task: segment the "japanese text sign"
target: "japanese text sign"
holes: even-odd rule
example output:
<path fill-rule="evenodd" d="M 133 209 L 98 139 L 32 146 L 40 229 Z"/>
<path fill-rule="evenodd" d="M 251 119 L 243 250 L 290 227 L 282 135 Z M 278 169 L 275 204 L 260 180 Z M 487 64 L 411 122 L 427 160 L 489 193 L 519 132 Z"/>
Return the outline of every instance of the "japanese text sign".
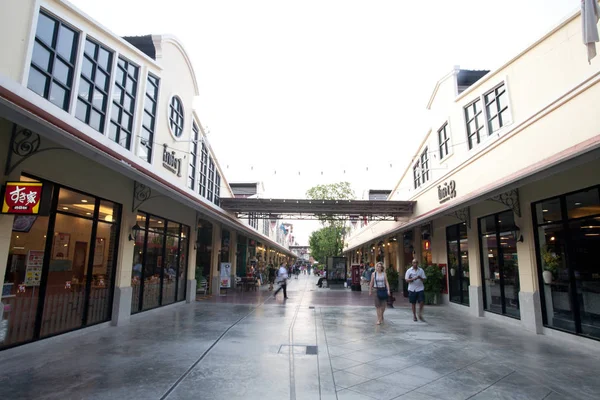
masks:
<path fill-rule="evenodd" d="M 5 190 L 2 211 L 3 214 L 38 214 L 42 191 L 42 183 L 32 182 L 7 182 Z"/>

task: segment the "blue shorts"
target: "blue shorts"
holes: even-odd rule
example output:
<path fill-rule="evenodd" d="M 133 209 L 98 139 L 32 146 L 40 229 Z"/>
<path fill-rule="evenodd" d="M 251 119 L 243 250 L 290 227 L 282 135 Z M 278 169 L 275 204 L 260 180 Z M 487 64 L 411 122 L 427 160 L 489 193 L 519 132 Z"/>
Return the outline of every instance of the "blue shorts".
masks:
<path fill-rule="evenodd" d="M 412 291 L 409 291 L 408 294 L 409 298 L 409 302 L 412 304 L 419 303 L 423 303 L 424 301 L 424 291 L 420 291 L 416 292 Z"/>

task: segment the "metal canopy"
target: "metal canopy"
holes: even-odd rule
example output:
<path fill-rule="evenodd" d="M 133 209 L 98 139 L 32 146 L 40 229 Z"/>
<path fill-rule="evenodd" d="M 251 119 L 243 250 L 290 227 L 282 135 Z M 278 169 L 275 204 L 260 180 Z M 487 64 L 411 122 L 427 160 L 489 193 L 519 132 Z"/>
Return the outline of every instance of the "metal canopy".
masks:
<path fill-rule="evenodd" d="M 295 199 L 268 199 L 246 198 L 220 198 L 220 204 L 223 209 L 237 214 L 237 218 L 275 219 L 317 220 L 320 216 L 338 220 L 358 220 L 362 218 L 367 218 L 371 221 L 393 221 L 411 216 L 415 202 L 411 201 L 363 200 L 317 200 Z"/>

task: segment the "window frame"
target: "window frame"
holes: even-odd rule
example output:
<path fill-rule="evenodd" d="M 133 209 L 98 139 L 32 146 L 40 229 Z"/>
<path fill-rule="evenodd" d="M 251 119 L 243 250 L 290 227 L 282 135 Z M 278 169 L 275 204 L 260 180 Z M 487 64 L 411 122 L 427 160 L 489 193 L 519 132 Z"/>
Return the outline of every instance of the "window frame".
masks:
<path fill-rule="evenodd" d="M 422 152 L 421 151 L 420 160 L 420 165 L 421 179 L 422 185 L 423 185 L 430 180 L 430 175 L 429 177 L 430 169 L 430 164 L 429 166 L 430 161 L 428 155 L 429 146 L 426 146 Z"/>
<path fill-rule="evenodd" d="M 143 135 L 139 135 L 139 146 L 145 146 L 148 152 L 146 160 L 140 153 L 138 147 L 136 151 L 137 156 L 151 164 L 152 162 L 154 138 L 158 117 L 158 111 L 160 92 L 160 87 L 161 79 L 151 72 L 147 72 L 145 81 L 144 94 L 144 100 L 140 133 L 147 133 L 149 137 L 145 138 Z M 156 86 L 156 95 L 153 100 L 148 94 L 148 85 Z M 147 100 L 153 102 L 154 106 L 154 115 L 146 107 Z M 145 121 L 146 115 L 150 118 L 152 125 L 151 127 L 146 126 Z M 156 84 L 152 83 L 151 80 L 155 80 Z"/>
<path fill-rule="evenodd" d="M 504 80 L 489 91 L 485 92 L 482 96 L 486 117 L 486 127 L 488 131 L 488 137 L 502 130 L 506 126 L 512 124 L 512 116 L 510 112 L 510 103 L 508 100 L 509 95 L 507 86 L 505 80 Z M 502 86 L 504 91 L 500 95 L 504 94 L 506 97 L 506 107 L 499 111 L 498 99 L 499 95 L 496 93 Z M 498 129 L 492 130 L 491 122 L 495 117 L 499 118 L 501 124 Z M 492 117 L 490 114 L 488 108 L 494 102 L 496 106 L 496 112 Z M 490 94 L 494 94 L 494 100 L 488 103 L 486 101 L 486 97 L 490 95 Z M 503 115 L 506 115 L 506 122 L 503 123 Z"/>
<path fill-rule="evenodd" d="M 469 119 L 468 109 L 474 106 L 478 103 L 483 104 L 482 96 L 478 96 L 477 98 L 469 103 L 463 107 L 463 113 L 465 120 L 465 125 L 467 140 L 468 149 L 471 150 L 479 146 L 487 136 L 480 134 L 482 130 L 485 134 L 486 129 L 484 109 L 483 108 L 477 113 L 475 110 L 473 118 Z M 476 128 L 474 133 L 470 132 L 469 123 L 473 120 Z M 484 122 L 479 126 L 477 117 L 481 115 L 483 119 L 484 117 Z M 472 142 L 473 137 L 477 137 L 477 142 L 475 143 Z"/>
<path fill-rule="evenodd" d="M 196 176 L 198 156 L 198 144 L 200 131 L 198 125 L 196 121 L 192 121 L 192 134 L 193 136 L 190 142 L 190 158 L 188 176 L 188 186 L 191 190 L 195 190 L 196 183 L 197 181 Z"/>
<path fill-rule="evenodd" d="M 201 152 L 200 163 L 200 167 L 199 174 L 200 172 L 199 181 L 199 193 L 202 197 L 206 198 L 207 194 L 207 189 L 208 167 L 208 161 L 209 157 L 208 152 L 208 148 L 204 140 L 202 140 Z"/>
<path fill-rule="evenodd" d="M 185 130 L 185 108 L 182 100 L 179 96 L 174 94 L 171 97 L 168 104 L 168 114 L 167 112 L 169 130 L 171 134 L 176 140 L 180 140 Z M 173 112 L 177 113 L 181 120 L 181 126 L 177 125 L 177 122 L 177 121 L 173 119 Z M 176 101 L 180 108 L 176 110 L 174 107 L 174 103 Z M 177 134 L 175 127 L 172 125 L 176 125 L 179 134 Z"/>
<path fill-rule="evenodd" d="M 215 174 L 215 164 L 211 155 L 209 155 L 208 158 L 208 165 L 207 188 L 207 192 L 206 199 L 210 201 L 211 202 L 213 202 Z"/>
<path fill-rule="evenodd" d="M 109 106 L 112 102 L 112 98 L 111 91 L 113 83 L 113 79 L 114 61 L 116 52 L 87 34 L 83 41 L 83 50 L 81 60 L 81 68 L 79 68 L 79 80 L 77 83 L 76 104 L 74 108 L 75 112 L 75 117 L 89 126 L 93 129 L 101 133 L 106 132 L 107 119 L 109 112 Z M 106 97 L 103 111 L 94 106 L 93 101 L 80 97 L 81 84 L 84 80 L 91 88 L 93 93 L 97 89 Z M 100 50 L 105 50 L 109 55 L 109 61 L 108 70 L 98 65 L 98 57 Z M 102 89 L 96 83 L 96 75 L 98 70 L 107 75 L 107 89 Z M 100 130 L 90 125 L 91 114 L 94 110 L 101 115 L 101 121 Z M 79 100 L 88 107 L 86 113 L 85 120 L 81 119 L 76 115 L 79 107 Z M 87 59 L 92 65 L 92 77 L 85 76 L 83 70 L 83 64 Z M 91 58 L 86 51 L 88 41 L 96 46 L 94 58 Z"/>
<path fill-rule="evenodd" d="M 40 7 L 37 11 L 35 20 L 36 24 L 31 26 L 31 39 L 27 54 L 27 61 L 23 78 L 23 86 L 30 90 L 59 108 L 68 113 L 73 109 L 74 92 L 78 82 L 77 78 L 79 56 L 82 42 L 81 40 L 84 35 L 82 31 L 45 8 Z M 68 29 L 74 33 L 73 44 L 71 51 L 71 56 L 72 60 L 67 60 L 57 50 L 59 32 L 61 27 Z M 37 28 L 41 14 L 56 23 L 52 36 L 52 43 L 49 44 L 38 36 Z M 36 63 L 35 64 L 33 58 L 36 42 L 49 53 L 48 67 L 44 68 Z M 54 65 L 57 58 L 70 69 L 70 72 L 67 85 L 54 76 Z M 40 74 L 46 79 L 44 87 L 43 94 L 41 94 L 29 86 L 30 78 L 33 69 Z M 53 83 L 65 91 L 65 95 L 62 106 L 58 105 L 50 99 L 51 93 L 51 88 Z"/>
<path fill-rule="evenodd" d="M 420 156 L 417 161 L 413 166 L 413 177 L 414 189 L 417 189 L 421 187 L 421 181 Z"/>
<path fill-rule="evenodd" d="M 452 153 L 451 152 L 452 145 L 450 139 L 449 124 L 448 120 L 437 130 L 438 148 L 439 155 L 440 157 L 440 161 L 445 159 L 449 157 Z M 442 131 L 445 134 L 442 142 Z M 444 152 L 444 147 L 445 149 L 445 155 Z"/>
<path fill-rule="evenodd" d="M 113 90 L 111 98 L 110 122 L 107 135 L 109 139 L 126 149 L 131 151 L 132 143 L 132 138 L 135 133 L 135 124 L 136 108 L 138 97 L 138 92 L 141 73 L 141 67 L 121 55 L 119 55 L 115 69 L 113 84 Z M 125 109 L 125 98 L 130 95 L 127 90 L 127 82 L 131 77 L 129 70 L 129 66 L 133 66 L 137 72 L 132 93 L 132 111 L 130 112 Z M 117 81 L 118 71 L 123 68 L 120 63 L 122 60 L 125 64 L 124 72 L 125 84 Z M 130 118 L 130 123 L 131 127 L 129 133 L 123 125 L 123 113 L 126 113 Z M 117 126 L 117 136 L 116 140 L 111 138 L 111 125 Z M 121 92 L 121 97 L 118 102 L 114 99 L 116 86 Z M 127 146 L 123 146 L 121 143 L 123 139 L 123 130 L 127 135 Z M 114 115 L 114 107 L 117 107 L 119 111 L 117 116 Z"/>
<path fill-rule="evenodd" d="M 215 205 L 219 206 L 220 204 L 220 194 L 221 176 L 219 173 L 217 169 L 215 169 L 215 173 L 214 192 L 214 196 L 213 201 Z"/>

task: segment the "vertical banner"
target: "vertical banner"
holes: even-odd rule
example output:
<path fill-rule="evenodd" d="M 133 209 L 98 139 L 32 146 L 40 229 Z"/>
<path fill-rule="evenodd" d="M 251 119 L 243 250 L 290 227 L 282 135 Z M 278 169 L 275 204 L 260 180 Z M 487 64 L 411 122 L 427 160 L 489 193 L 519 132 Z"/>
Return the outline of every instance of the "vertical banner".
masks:
<path fill-rule="evenodd" d="M 223 288 L 229 288 L 231 287 L 230 283 L 231 275 L 231 263 L 221 263 L 220 266 L 220 287 Z"/>

